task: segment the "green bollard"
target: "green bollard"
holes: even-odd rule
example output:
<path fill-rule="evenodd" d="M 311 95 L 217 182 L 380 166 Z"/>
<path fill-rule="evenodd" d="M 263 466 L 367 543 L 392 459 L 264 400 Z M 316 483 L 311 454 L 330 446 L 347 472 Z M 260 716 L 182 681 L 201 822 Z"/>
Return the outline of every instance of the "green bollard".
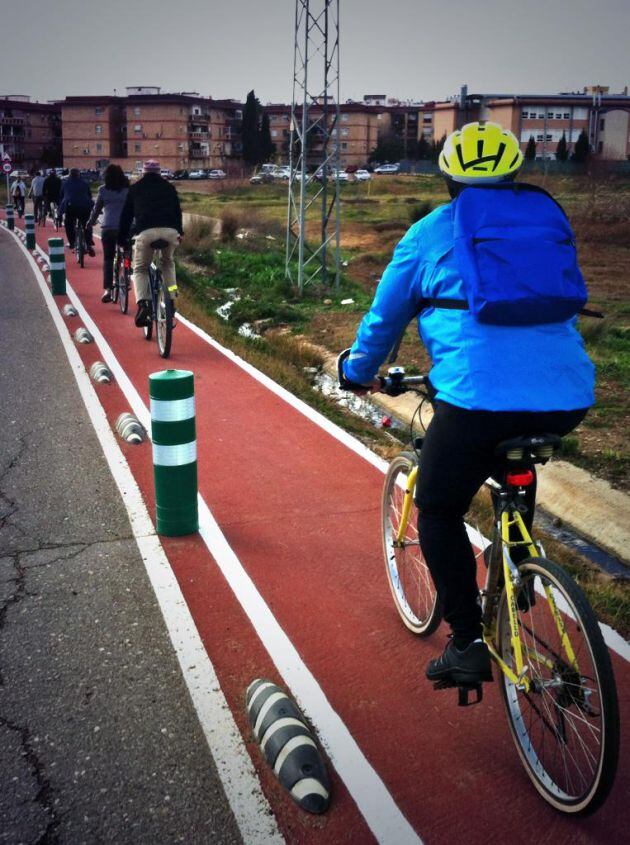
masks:
<path fill-rule="evenodd" d="M 26 247 L 29 250 L 34 250 L 36 247 L 35 224 L 35 218 L 33 214 L 25 214 L 25 221 Z"/>
<path fill-rule="evenodd" d="M 191 371 L 167 370 L 149 375 L 149 385 L 156 505 L 157 533 L 167 536 L 181 536 L 198 531 L 197 478 L 197 459 L 194 390 L 194 377 Z"/>
<path fill-rule="evenodd" d="M 8 204 L 5 206 L 6 212 L 7 229 L 14 232 L 15 227 L 14 210 L 14 206 L 11 204 Z"/>
<path fill-rule="evenodd" d="M 65 253 L 63 238 L 56 237 L 48 239 L 49 264 L 51 287 L 53 295 L 66 295 L 66 289 Z"/>

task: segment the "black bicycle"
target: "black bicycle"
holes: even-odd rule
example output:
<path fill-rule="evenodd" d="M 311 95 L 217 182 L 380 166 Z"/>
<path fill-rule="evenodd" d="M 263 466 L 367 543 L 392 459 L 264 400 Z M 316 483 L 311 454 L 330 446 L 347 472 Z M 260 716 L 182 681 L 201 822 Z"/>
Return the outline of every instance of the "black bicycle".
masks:
<path fill-rule="evenodd" d="M 128 310 L 130 283 L 131 283 L 131 255 L 129 250 L 121 246 L 117 246 L 114 262 L 112 296 L 112 302 L 118 302 L 121 312 L 126 314 Z"/>
<path fill-rule="evenodd" d="M 175 310 L 173 300 L 163 277 L 161 267 L 161 250 L 170 245 L 167 240 L 159 239 L 151 242 L 151 246 L 154 251 L 154 256 L 149 268 L 149 274 L 151 297 L 151 318 L 149 323 L 144 326 L 144 336 L 149 342 L 152 338 L 154 322 L 156 329 L 156 340 L 161 358 L 168 358 L 171 349 Z"/>
<path fill-rule="evenodd" d="M 83 269 L 85 256 L 87 249 L 84 224 L 77 218 L 75 224 L 75 253 L 79 266 Z"/>

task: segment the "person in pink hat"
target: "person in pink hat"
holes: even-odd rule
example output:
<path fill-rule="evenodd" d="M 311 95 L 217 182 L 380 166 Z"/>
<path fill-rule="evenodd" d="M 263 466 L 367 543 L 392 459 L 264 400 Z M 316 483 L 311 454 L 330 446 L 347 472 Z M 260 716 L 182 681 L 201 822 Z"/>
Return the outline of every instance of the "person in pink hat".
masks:
<path fill-rule="evenodd" d="M 148 271 L 153 255 L 152 242 L 159 239 L 166 241 L 169 245 L 162 250 L 162 271 L 164 280 L 173 297 L 177 291 L 174 252 L 183 235 L 181 206 L 175 187 L 161 177 L 159 161 L 149 160 L 143 164 L 143 175 L 136 183 L 131 185 L 121 214 L 118 233 L 118 243 L 126 247 L 132 234 L 135 235 L 133 265 L 133 279 L 137 304 L 135 323 L 138 328 L 147 325 L 151 319 L 150 286 Z"/>

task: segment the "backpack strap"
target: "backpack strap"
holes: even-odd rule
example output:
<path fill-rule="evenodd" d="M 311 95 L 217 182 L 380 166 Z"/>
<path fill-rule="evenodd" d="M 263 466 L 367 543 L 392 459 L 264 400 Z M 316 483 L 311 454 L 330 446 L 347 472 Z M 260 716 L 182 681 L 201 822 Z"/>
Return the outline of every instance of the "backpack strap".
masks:
<path fill-rule="evenodd" d="M 469 306 L 466 300 L 447 298 L 428 298 L 421 301 L 421 306 L 418 312 L 418 316 L 426 308 L 431 307 L 449 310 L 469 310 Z M 602 319 L 606 316 L 602 312 L 587 308 L 582 308 L 578 313 L 583 316 L 600 319 Z"/>

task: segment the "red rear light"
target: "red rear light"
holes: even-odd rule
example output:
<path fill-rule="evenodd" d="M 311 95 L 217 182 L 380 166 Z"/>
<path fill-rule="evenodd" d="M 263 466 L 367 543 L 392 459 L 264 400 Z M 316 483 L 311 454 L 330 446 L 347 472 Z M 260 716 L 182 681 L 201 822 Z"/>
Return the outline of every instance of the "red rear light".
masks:
<path fill-rule="evenodd" d="M 129 257 L 125 257 L 124 260 L 124 268 L 126 269 L 130 269 L 131 266 L 131 262 Z"/>
<path fill-rule="evenodd" d="M 508 485 L 515 486 L 520 486 L 524 487 L 532 484 L 534 480 L 534 474 L 532 470 L 525 470 L 527 471 L 513 472 L 507 472 L 506 478 Z"/>

